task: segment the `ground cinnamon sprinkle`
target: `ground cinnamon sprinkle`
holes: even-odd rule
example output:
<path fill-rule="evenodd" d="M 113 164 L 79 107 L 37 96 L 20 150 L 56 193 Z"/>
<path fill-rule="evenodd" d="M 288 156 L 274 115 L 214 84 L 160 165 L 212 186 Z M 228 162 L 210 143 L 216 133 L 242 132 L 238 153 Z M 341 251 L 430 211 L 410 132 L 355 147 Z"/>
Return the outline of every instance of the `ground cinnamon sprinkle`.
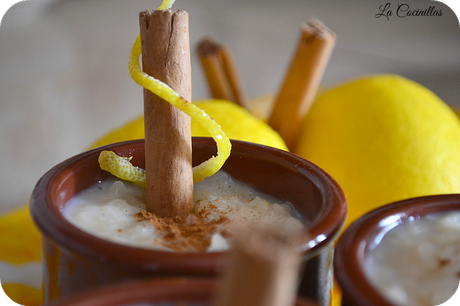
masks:
<path fill-rule="evenodd" d="M 441 268 L 446 266 L 447 265 L 451 263 L 451 260 L 447 259 L 439 259 L 438 261 L 439 265 Z"/>
<path fill-rule="evenodd" d="M 179 216 L 172 218 L 166 218 L 143 210 L 133 216 L 138 221 L 149 221 L 162 236 L 162 241 L 159 242 L 164 246 L 178 252 L 191 251 L 206 252 L 211 243 L 211 237 L 213 233 L 220 232 L 225 238 L 229 233 L 220 226 L 228 222 L 228 218 L 222 217 L 218 220 L 214 221 L 205 220 L 207 214 L 190 215 L 188 219 L 185 220 Z"/>

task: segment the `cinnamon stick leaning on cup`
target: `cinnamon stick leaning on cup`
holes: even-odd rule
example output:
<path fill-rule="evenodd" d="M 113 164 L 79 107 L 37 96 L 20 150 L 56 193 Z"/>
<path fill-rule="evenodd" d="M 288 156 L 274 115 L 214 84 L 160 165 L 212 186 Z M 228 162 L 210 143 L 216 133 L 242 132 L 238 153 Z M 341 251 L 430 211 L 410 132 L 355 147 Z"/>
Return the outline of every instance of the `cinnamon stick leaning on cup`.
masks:
<path fill-rule="evenodd" d="M 301 36 L 299 40 L 297 49 L 291 63 L 283 84 L 277 96 L 269 123 L 271 127 L 280 133 L 290 150 L 294 150 L 298 135 L 303 121 L 314 100 L 317 91 L 335 45 L 336 35 L 319 21 L 315 20 L 302 25 Z"/>
<path fill-rule="evenodd" d="M 146 158 L 147 211 L 166 217 L 180 216 L 184 218 L 193 212 L 194 203 L 193 194 L 192 150 L 191 139 L 191 118 L 183 112 L 144 88 L 145 153 Z M 188 14 L 181 10 L 174 12 L 169 9 L 165 10 L 147 11 L 139 13 L 141 44 L 142 42 L 142 69 L 146 73 L 168 85 L 186 100 L 191 101 L 191 71 Z"/>

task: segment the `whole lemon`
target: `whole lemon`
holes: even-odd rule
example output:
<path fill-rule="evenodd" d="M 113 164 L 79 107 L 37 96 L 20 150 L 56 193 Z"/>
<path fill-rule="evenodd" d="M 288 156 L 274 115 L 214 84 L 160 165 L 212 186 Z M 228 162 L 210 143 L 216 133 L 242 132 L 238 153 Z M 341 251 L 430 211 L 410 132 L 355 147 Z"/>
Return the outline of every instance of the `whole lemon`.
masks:
<path fill-rule="evenodd" d="M 218 123 L 229 138 L 232 139 L 257 143 L 285 150 L 289 150 L 280 135 L 263 121 L 255 117 L 248 111 L 235 103 L 224 100 L 211 99 L 211 100 L 194 101 L 194 104 L 203 110 Z M 134 120 L 123 125 L 108 133 L 95 142 L 90 147 L 92 148 L 112 143 L 136 139 L 140 139 L 145 137 L 143 116 L 140 116 Z M 209 137 L 209 134 L 196 120 L 192 119 L 192 136 L 202 136 Z"/>
<path fill-rule="evenodd" d="M 428 195 L 460 192 L 460 123 L 452 109 L 432 92 L 421 85 L 397 75 L 376 75 L 356 79 L 322 93 L 315 102 L 305 120 L 295 152 L 321 167 L 335 178 L 344 191 L 349 204 L 348 225 L 366 212 L 391 202 L 413 197 Z"/>

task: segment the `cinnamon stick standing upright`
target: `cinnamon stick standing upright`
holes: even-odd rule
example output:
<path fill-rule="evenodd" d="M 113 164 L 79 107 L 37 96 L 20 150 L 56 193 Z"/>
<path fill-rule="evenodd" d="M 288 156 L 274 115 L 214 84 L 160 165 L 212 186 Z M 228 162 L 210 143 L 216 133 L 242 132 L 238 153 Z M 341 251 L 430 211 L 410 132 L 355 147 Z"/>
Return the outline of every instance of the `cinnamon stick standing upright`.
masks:
<path fill-rule="evenodd" d="M 295 55 L 292 60 L 283 84 L 275 102 L 272 114 L 269 120 L 269 125 L 274 129 L 279 132 L 290 149 L 294 150 L 295 146 L 302 123 L 306 115 L 312 104 L 336 42 L 336 35 L 322 24 L 320 21 L 315 20 L 303 25 L 301 31 L 301 35 Z"/>
<path fill-rule="evenodd" d="M 248 228 L 235 233 L 233 237 L 232 246 L 221 281 L 221 286 L 215 298 L 214 306 L 285 306 L 294 305 L 297 294 L 297 290 L 300 273 L 301 259 L 301 249 L 300 236 L 286 236 L 272 231 L 255 228 Z"/>
<path fill-rule="evenodd" d="M 146 157 L 147 210 L 165 217 L 171 217 L 180 216 L 184 218 L 193 212 L 194 203 L 193 196 L 193 181 L 191 135 L 191 118 L 183 112 L 144 88 L 145 151 Z M 191 73 L 188 14 L 180 10 L 175 12 L 167 10 L 140 13 L 140 32 L 142 47 L 142 66 L 144 72 L 167 84 L 186 100 L 191 101 Z"/>
<path fill-rule="evenodd" d="M 242 85 L 238 75 L 235 62 L 229 48 L 216 42 L 210 37 L 206 37 L 198 43 L 197 51 L 213 98 L 218 99 L 223 99 L 234 102 L 247 109 L 247 99 L 244 94 Z"/>

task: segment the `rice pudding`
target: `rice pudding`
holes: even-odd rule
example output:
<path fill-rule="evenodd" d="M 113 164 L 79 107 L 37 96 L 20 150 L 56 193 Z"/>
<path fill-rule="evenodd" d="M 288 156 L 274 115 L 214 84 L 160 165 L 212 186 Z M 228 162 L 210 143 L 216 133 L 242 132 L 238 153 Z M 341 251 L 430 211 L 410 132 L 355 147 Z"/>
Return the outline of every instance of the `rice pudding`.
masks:
<path fill-rule="evenodd" d="M 365 257 L 365 272 L 373 285 L 389 300 L 397 305 L 438 305 L 450 298 L 459 285 L 460 271 L 460 211 L 427 214 L 421 217 L 411 217 L 390 229 L 378 240 L 376 245 Z"/>
<path fill-rule="evenodd" d="M 249 224 L 253 226 L 274 228 L 289 233 L 298 233 L 304 229 L 304 224 L 300 221 L 301 217 L 289 203 L 281 203 L 272 197 L 258 193 L 250 187 L 235 181 L 226 173 L 221 170 L 214 175 L 194 185 L 195 209 L 195 215 L 189 215 L 186 220 L 169 219 L 160 217 L 146 212 L 145 188 L 135 184 L 118 180 L 111 180 L 98 183 L 71 198 L 64 207 L 62 213 L 70 222 L 81 229 L 101 238 L 111 241 L 132 246 L 169 251 L 205 251 L 209 252 L 224 251 L 229 248 L 227 239 L 231 236 L 232 230 L 243 224 Z"/>

